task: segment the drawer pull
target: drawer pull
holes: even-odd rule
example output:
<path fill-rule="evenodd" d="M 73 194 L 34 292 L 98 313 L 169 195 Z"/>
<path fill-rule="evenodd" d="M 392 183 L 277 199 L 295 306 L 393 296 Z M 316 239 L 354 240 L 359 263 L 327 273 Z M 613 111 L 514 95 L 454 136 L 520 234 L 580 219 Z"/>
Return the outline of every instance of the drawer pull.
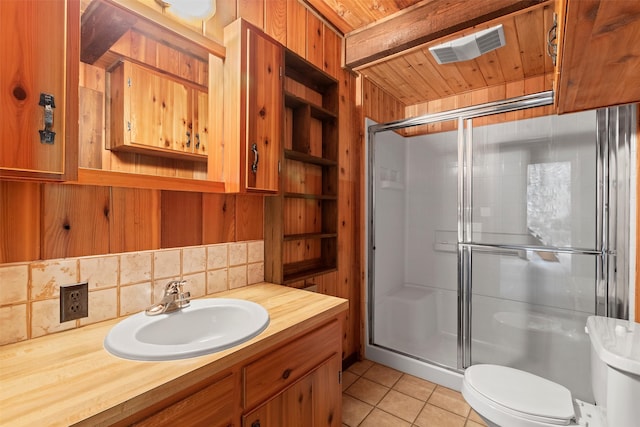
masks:
<path fill-rule="evenodd" d="M 291 369 L 287 369 L 283 372 L 282 377 L 284 380 L 288 379 L 292 372 L 292 370 Z"/>
<path fill-rule="evenodd" d="M 257 420 L 255 421 L 251 424 L 251 427 L 260 427 L 260 420 Z"/>

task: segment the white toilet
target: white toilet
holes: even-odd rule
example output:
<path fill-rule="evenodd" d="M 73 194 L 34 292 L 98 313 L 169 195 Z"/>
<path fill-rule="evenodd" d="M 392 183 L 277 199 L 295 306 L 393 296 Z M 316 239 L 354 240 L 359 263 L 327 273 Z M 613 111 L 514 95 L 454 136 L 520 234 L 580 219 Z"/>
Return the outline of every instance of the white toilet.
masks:
<path fill-rule="evenodd" d="M 462 395 L 474 410 L 492 427 L 534 427 L 567 426 L 604 427 L 640 427 L 640 324 L 592 315 L 586 322 L 591 344 L 591 382 L 596 405 L 573 399 L 569 390 L 565 387 L 529 373 L 508 367 L 484 364 L 474 365 L 466 369 L 462 386 Z"/>

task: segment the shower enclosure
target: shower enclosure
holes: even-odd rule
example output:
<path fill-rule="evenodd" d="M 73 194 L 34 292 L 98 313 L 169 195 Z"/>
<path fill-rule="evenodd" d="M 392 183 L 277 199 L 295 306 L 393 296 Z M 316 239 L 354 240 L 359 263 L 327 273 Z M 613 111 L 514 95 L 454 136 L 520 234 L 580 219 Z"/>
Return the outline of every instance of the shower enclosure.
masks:
<path fill-rule="evenodd" d="M 368 287 L 367 291 L 368 325 L 367 357 L 454 388 L 459 388 L 459 373 L 474 363 L 495 363 L 526 370 L 567 386 L 579 399 L 592 400 L 589 383 L 589 341 L 583 329 L 589 314 L 628 317 L 629 183 L 629 157 L 634 114 L 630 106 L 558 116 L 546 116 L 514 121 L 507 114 L 516 110 L 543 106 L 552 102 L 552 92 L 545 93 L 392 123 L 368 126 Z M 396 131 L 415 126 L 429 127 L 426 134 L 405 138 Z M 497 124 L 488 124 L 488 115 L 503 114 Z"/>

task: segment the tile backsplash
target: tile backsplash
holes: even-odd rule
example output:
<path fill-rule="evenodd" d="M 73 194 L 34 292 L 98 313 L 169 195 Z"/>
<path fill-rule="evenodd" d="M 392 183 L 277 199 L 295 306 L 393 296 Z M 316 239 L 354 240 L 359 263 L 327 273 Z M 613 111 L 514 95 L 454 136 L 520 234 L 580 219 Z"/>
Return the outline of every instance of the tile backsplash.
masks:
<path fill-rule="evenodd" d="M 0 345 L 21 341 L 90 324 L 133 314 L 160 300 L 166 283 L 171 280 L 180 279 L 188 281 L 185 287 L 195 298 L 264 281 L 264 241 L 245 241 L 219 244 L 74 258 L 56 259 L 23 263 L 0 264 Z M 89 317 L 62 323 L 59 318 L 59 304 L 60 286 L 87 281 L 89 288 Z"/>

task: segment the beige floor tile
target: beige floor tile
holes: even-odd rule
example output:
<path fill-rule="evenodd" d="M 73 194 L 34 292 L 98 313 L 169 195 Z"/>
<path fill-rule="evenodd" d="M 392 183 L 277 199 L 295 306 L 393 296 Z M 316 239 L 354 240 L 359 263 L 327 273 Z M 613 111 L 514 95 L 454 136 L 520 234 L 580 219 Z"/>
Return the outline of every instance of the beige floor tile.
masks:
<path fill-rule="evenodd" d="M 402 373 L 394 369 L 378 364 L 374 364 L 364 373 L 364 377 L 378 383 L 388 387 L 392 387 L 398 380 L 402 375 Z"/>
<path fill-rule="evenodd" d="M 474 422 L 483 426 L 486 426 L 486 424 L 478 414 L 472 409 L 471 409 L 468 419 Z"/>
<path fill-rule="evenodd" d="M 364 378 L 360 378 L 344 392 L 349 395 L 374 406 L 378 404 L 387 393 L 389 388 Z"/>
<path fill-rule="evenodd" d="M 465 424 L 465 418 L 457 415 L 445 410 L 427 403 L 413 424 L 418 427 L 463 427 Z"/>
<path fill-rule="evenodd" d="M 408 427 L 412 424 L 376 408 L 374 408 L 372 412 L 368 415 L 362 424 L 360 424 L 360 427 Z"/>
<path fill-rule="evenodd" d="M 359 376 L 363 375 L 374 363 L 368 360 L 363 360 L 355 363 L 350 366 L 347 370 L 348 371 L 353 373 Z"/>
<path fill-rule="evenodd" d="M 350 396 L 343 394 L 342 405 L 342 422 L 350 427 L 357 427 L 371 411 L 373 407 Z"/>
<path fill-rule="evenodd" d="M 354 383 L 359 377 L 351 372 L 345 370 L 342 374 L 342 390 L 344 391 Z"/>
<path fill-rule="evenodd" d="M 444 387 L 438 386 L 436 388 L 429 398 L 428 403 L 459 415 L 466 418 L 470 411 L 470 407 L 459 392 Z"/>
<path fill-rule="evenodd" d="M 382 400 L 377 406 L 379 408 L 389 413 L 409 422 L 413 422 L 420 412 L 424 405 L 424 402 L 396 391 L 392 389 Z"/>
<path fill-rule="evenodd" d="M 465 427 L 486 427 L 486 424 L 484 423 L 481 424 L 473 421 L 469 419 L 468 419 L 465 425 Z"/>
<path fill-rule="evenodd" d="M 393 389 L 422 401 L 427 401 L 427 400 L 437 385 L 431 382 L 406 374 L 404 374 L 393 387 Z"/>

